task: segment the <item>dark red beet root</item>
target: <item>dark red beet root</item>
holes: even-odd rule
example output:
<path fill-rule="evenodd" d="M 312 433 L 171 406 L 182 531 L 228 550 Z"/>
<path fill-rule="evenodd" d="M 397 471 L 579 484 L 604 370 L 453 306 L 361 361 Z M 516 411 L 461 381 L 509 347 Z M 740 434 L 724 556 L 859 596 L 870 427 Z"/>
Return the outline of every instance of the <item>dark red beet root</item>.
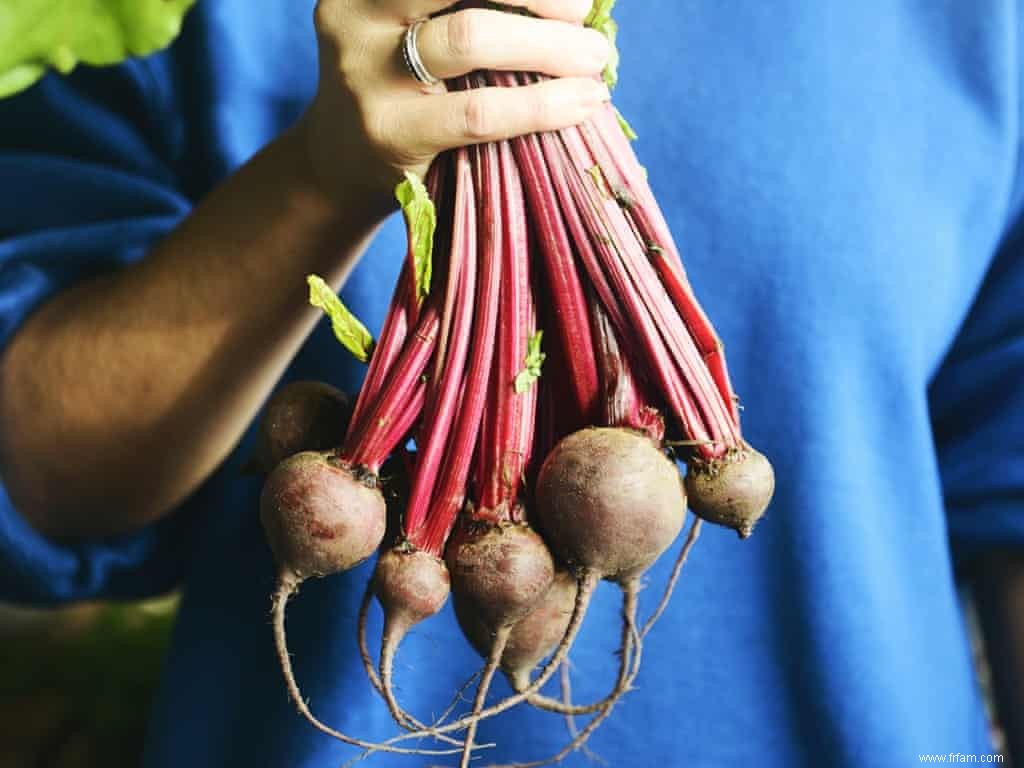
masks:
<path fill-rule="evenodd" d="M 556 555 L 570 566 L 624 584 L 638 577 L 669 547 L 681 529 L 685 513 L 686 499 L 682 481 L 675 466 L 648 437 L 620 428 L 588 428 L 576 432 L 563 439 L 546 458 L 536 484 L 537 520 Z"/>
<path fill-rule="evenodd" d="M 472 519 L 467 515 L 460 522 L 448 543 L 446 557 L 452 576 L 454 593 L 468 604 L 484 626 L 493 634 L 473 705 L 473 721 L 466 730 L 465 748 L 459 768 L 468 768 L 477 725 L 493 677 L 499 666 L 514 625 L 532 611 L 549 590 L 554 576 L 554 563 L 550 553 L 540 536 L 525 523 L 499 522 Z"/>
<path fill-rule="evenodd" d="M 709 522 L 733 528 L 742 538 L 748 537 L 765 512 L 774 492 L 774 473 L 771 465 L 765 456 L 746 444 L 743 449 L 731 453 L 722 459 L 711 463 L 695 461 L 690 463 L 685 481 L 691 507 L 695 514 Z"/>
<path fill-rule="evenodd" d="M 266 479 L 260 501 L 260 515 L 266 536 L 279 568 L 293 576 L 297 581 L 346 571 L 373 555 L 383 538 L 386 519 L 385 502 L 379 490 L 356 478 L 349 469 L 329 454 L 303 451 L 281 462 Z"/>
<path fill-rule="evenodd" d="M 349 569 L 371 556 L 379 546 L 385 530 L 385 503 L 373 477 L 370 485 L 357 477 L 330 453 L 302 452 L 282 461 L 266 479 L 260 501 L 260 514 L 266 537 L 278 566 L 278 585 L 273 596 L 272 618 L 276 651 L 291 699 L 303 717 L 317 729 L 345 743 L 369 749 L 410 754 L 441 754 L 445 752 L 401 748 L 359 740 L 331 728 L 315 717 L 302 695 L 294 675 L 286 640 L 285 617 L 287 603 L 305 579 L 338 573 Z"/>
<path fill-rule="evenodd" d="M 423 551 L 399 546 L 384 552 L 378 559 L 374 575 L 374 592 L 384 611 L 385 619 L 385 638 L 392 633 L 403 635 L 414 625 L 436 614 L 443 608 L 450 591 L 450 581 L 448 571 L 441 559 Z"/>
<path fill-rule="evenodd" d="M 552 556 L 540 536 L 526 524 L 505 522 L 496 524 L 463 519 L 451 537 L 446 552 L 446 561 L 451 574 L 453 591 L 463 600 L 474 606 L 480 620 L 492 630 L 513 625 L 532 611 L 538 602 L 549 590 L 555 571 Z"/>
<path fill-rule="evenodd" d="M 443 561 L 433 555 L 406 544 L 389 549 L 379 557 L 374 574 L 372 589 L 383 609 L 384 623 L 379 665 L 380 684 L 379 689 L 397 723 L 402 726 L 420 725 L 417 721 L 402 709 L 394 695 L 392 681 L 394 656 L 401 641 L 412 626 L 436 614 L 443 608 L 450 591 L 449 573 Z"/>
<path fill-rule="evenodd" d="M 531 612 L 514 625 L 502 654 L 500 666 L 515 690 L 524 690 L 530 683 L 530 673 L 541 661 L 555 650 L 564 636 L 574 609 L 577 587 L 576 579 L 567 571 L 558 570 L 548 591 Z M 494 633 L 479 619 L 471 605 L 467 601 L 456 596 L 454 603 L 457 618 L 464 634 L 476 651 L 485 658 L 489 655 L 494 639 Z"/>
<path fill-rule="evenodd" d="M 284 386 L 271 397 L 264 409 L 256 436 L 255 461 L 265 475 L 286 458 L 300 452 L 325 450 L 337 447 L 343 441 L 353 409 L 352 401 L 347 394 L 329 384 L 313 381 L 297 381 Z"/>

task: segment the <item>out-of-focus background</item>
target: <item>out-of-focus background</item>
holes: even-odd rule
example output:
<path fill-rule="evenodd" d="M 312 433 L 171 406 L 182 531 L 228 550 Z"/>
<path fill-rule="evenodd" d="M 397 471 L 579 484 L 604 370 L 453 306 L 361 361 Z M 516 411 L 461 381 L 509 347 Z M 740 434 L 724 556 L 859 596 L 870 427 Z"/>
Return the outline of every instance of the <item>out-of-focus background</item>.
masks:
<path fill-rule="evenodd" d="M 157 600 L 133 604 L 85 604 L 53 610 L 26 609 L 0 605 L 0 768 L 131 768 L 139 765 L 149 707 L 172 626 L 177 602 L 176 595 Z"/>
<path fill-rule="evenodd" d="M 0 756 L 0 768 L 132 768 L 139 765 L 149 707 L 173 623 L 178 598 L 172 595 L 158 600 L 132 604 L 87 604 L 54 610 L 32 610 L 0 605 Z M 1009 759 L 992 700 L 990 675 L 972 602 L 966 591 L 963 598 L 976 653 L 979 683 L 989 702 L 997 751 Z"/>
<path fill-rule="evenodd" d="M 80 766 L 115 768 L 138 766 L 148 709 L 173 622 L 176 597 L 139 604 L 89 604 L 54 610 L 31 610 L 0 604 L 0 768 L 70 768 Z M 78 64 L 111 65 L 129 56 L 144 56 L 169 44 L 179 34 L 182 18 L 196 0 L 94 0 L 60 4 L 28 1 L 9 4 L 4 0 L 0 28 L 0 98 L 7 98 L 32 85 L 53 67 L 66 74 Z"/>

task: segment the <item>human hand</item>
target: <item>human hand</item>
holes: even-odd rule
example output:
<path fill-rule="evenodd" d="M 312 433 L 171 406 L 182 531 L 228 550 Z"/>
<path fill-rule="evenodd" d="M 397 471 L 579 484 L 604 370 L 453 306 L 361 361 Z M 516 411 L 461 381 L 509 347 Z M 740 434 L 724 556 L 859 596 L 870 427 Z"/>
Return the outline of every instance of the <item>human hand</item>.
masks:
<path fill-rule="evenodd" d="M 336 202 L 384 212 L 393 204 L 392 189 L 404 170 L 424 174 L 432 159 L 446 149 L 577 124 L 609 98 L 607 88 L 595 77 L 606 64 L 610 49 L 603 35 L 580 24 L 590 9 L 591 0 L 507 0 L 507 4 L 529 11 L 533 16 L 481 8 L 446 11 L 456 4 L 451 0 L 319 0 L 314 14 L 319 50 L 320 79 L 315 99 L 298 125 L 318 185 Z M 449 92 L 443 84 L 423 85 L 409 72 L 402 58 L 402 42 L 411 22 L 430 16 L 419 28 L 417 50 L 427 70 L 441 81 L 481 69 L 543 72 L 556 78 L 522 88 L 489 88 Z"/>

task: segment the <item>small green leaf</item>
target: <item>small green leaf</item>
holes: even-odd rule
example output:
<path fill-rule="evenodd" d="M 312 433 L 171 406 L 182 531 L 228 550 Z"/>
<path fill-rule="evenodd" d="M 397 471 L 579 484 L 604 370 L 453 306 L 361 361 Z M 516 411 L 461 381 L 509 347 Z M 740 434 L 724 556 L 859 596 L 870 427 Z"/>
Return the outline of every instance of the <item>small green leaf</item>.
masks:
<path fill-rule="evenodd" d="M 609 199 L 614 197 L 614 196 L 602 169 L 596 164 L 587 169 L 587 173 L 592 179 L 594 183 L 601 195 Z"/>
<path fill-rule="evenodd" d="M 585 18 L 584 24 L 588 26 L 595 26 L 605 19 L 609 18 L 612 10 L 615 4 L 616 0 L 593 0 L 591 9 Z"/>
<path fill-rule="evenodd" d="M 317 275 L 308 275 L 307 280 L 310 290 L 309 301 L 311 305 L 320 309 L 330 318 L 334 334 L 340 343 L 360 362 L 366 363 L 372 354 L 374 347 L 374 338 L 367 329 L 344 305 L 340 299 L 327 283 Z"/>
<path fill-rule="evenodd" d="M 617 24 L 611 16 L 611 12 L 617 0 L 594 0 L 591 10 L 585 20 L 585 25 L 593 28 L 604 35 L 608 40 L 611 50 L 608 62 L 603 73 L 603 78 L 609 89 L 613 89 L 618 82 L 618 67 L 620 58 L 616 42 L 618 30 Z"/>
<path fill-rule="evenodd" d="M 541 351 L 541 343 L 544 331 L 538 330 L 528 341 L 526 354 L 524 362 L 525 368 L 517 374 L 514 384 L 514 389 L 517 394 L 525 393 L 540 378 L 542 365 L 546 357 L 545 353 Z"/>
<path fill-rule="evenodd" d="M 615 110 L 618 123 L 624 134 L 630 141 L 636 141 L 639 137 L 630 124 L 619 110 L 616 108 Z"/>
<path fill-rule="evenodd" d="M 113 65 L 131 56 L 143 56 L 165 47 L 179 34 L 183 17 L 196 0 L 4 0 L 0 5 L 0 98 L 9 96 L 31 85 L 52 68 L 67 75 L 79 63 L 94 65 Z"/>
<path fill-rule="evenodd" d="M 417 300 L 421 302 L 429 294 L 432 272 L 432 255 L 434 235 L 436 227 L 436 214 L 435 207 L 421 179 L 413 173 L 406 172 L 405 178 L 396 188 L 395 194 L 403 212 L 407 226 L 409 247 L 413 261 Z"/>

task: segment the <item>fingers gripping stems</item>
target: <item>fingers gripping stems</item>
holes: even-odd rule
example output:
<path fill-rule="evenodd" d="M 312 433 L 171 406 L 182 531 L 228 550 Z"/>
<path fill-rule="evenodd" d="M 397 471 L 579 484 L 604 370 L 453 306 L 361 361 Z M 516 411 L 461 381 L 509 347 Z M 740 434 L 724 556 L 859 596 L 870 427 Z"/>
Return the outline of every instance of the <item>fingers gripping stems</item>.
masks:
<path fill-rule="evenodd" d="M 416 31 L 418 56 L 427 70 L 438 78 L 449 79 L 480 70 L 538 71 L 559 77 L 591 77 L 601 72 L 607 62 L 609 49 L 606 39 L 596 31 L 563 21 L 537 18 L 487 9 L 471 8 L 439 16 L 424 22 L 417 22 L 409 28 Z"/>

